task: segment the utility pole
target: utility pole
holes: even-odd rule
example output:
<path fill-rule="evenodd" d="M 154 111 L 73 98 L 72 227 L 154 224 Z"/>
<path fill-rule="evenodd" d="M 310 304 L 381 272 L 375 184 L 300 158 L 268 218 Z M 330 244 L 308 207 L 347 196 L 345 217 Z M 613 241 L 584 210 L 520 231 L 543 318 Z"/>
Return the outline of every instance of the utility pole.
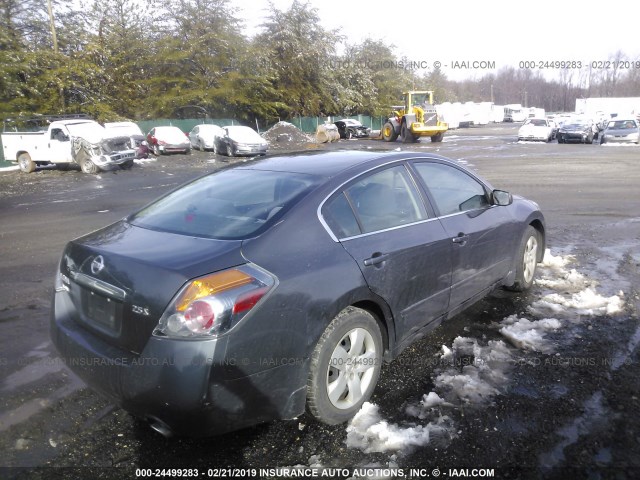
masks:
<path fill-rule="evenodd" d="M 56 35 L 54 18 L 53 13 L 51 0 L 47 0 L 48 15 L 49 15 L 51 34 L 52 34 L 53 48 L 54 51 L 57 55 L 58 51 L 57 37 Z"/>

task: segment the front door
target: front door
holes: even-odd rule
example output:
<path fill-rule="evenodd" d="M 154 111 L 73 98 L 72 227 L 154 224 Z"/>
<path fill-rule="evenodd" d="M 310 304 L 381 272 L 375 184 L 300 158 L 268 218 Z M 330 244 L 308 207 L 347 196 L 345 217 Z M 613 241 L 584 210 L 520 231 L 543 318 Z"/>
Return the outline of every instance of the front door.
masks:
<path fill-rule="evenodd" d="M 512 266 L 513 239 L 509 234 L 509 224 L 513 221 L 506 208 L 490 204 L 490 195 L 484 185 L 467 173 L 450 165 L 434 162 L 413 162 L 414 168 L 425 184 L 439 216 L 440 221 L 448 236 L 452 245 L 452 279 L 450 309 L 454 309 L 461 304 L 479 294 L 505 277 Z"/>

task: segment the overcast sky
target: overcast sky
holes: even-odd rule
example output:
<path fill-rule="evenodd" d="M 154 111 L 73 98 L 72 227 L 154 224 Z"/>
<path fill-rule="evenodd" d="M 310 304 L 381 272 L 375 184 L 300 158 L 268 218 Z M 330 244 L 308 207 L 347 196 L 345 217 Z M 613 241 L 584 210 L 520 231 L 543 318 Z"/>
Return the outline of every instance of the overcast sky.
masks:
<path fill-rule="evenodd" d="M 518 68 L 520 61 L 578 61 L 584 64 L 606 60 L 620 49 L 628 57 L 640 60 L 640 11 L 637 2 L 627 1 L 590 3 L 582 1 L 542 0 L 519 2 L 500 0 L 461 0 L 456 2 L 400 1 L 310 0 L 310 4 L 317 8 L 325 28 L 337 28 L 353 42 L 358 43 L 368 37 L 380 39 L 396 47 L 394 51 L 399 56 L 406 55 L 409 60 L 432 66 L 435 61 L 441 62 L 443 70 L 451 79 L 482 77 L 487 71 L 481 68 L 473 68 L 473 62 L 495 62 L 496 69 L 509 65 Z M 231 0 L 240 10 L 249 34 L 255 33 L 262 22 L 268 5 L 268 0 Z M 272 0 L 279 9 L 289 8 L 293 0 Z M 469 61 L 471 68 L 464 68 L 463 62 Z M 461 68 L 453 69 L 455 61 Z M 397 7 L 389 12 L 389 5 Z"/>

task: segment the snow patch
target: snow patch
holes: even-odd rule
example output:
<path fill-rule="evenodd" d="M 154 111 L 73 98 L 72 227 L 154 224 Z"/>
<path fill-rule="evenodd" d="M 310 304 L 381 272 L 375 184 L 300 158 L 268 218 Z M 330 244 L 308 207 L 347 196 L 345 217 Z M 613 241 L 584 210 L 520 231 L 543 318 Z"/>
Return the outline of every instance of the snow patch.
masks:
<path fill-rule="evenodd" d="M 510 362 L 512 355 L 507 345 L 501 341 L 489 341 L 487 346 L 480 346 L 476 339 L 465 337 L 456 337 L 451 350 L 443 345 L 442 361 L 450 363 L 449 367 L 438 374 L 434 381 L 436 388 L 445 393 L 445 398 L 449 398 L 453 401 L 458 400 L 468 403 L 483 403 L 490 400 L 494 396 L 500 394 L 504 385 L 508 382 L 507 372 L 510 367 Z"/>
<path fill-rule="evenodd" d="M 500 322 L 505 326 L 500 329 L 500 333 L 504 336 L 515 346 L 524 350 L 546 353 L 552 353 L 555 349 L 545 337 L 546 332 L 552 330 L 558 330 L 561 326 L 561 322 L 554 318 L 547 318 L 535 321 L 531 321 L 525 318 L 518 318 L 517 315 L 511 315 Z"/>
<path fill-rule="evenodd" d="M 582 315 L 595 316 L 611 315 L 622 311 L 624 304 L 623 298 L 624 292 L 609 297 L 605 297 L 597 293 L 591 287 L 584 290 L 573 294 L 569 297 L 556 293 L 546 295 L 540 300 L 535 301 L 526 309 L 531 313 L 538 316 L 545 316 L 550 312 L 554 314 Z"/>
<path fill-rule="evenodd" d="M 540 278 L 536 279 L 536 284 L 557 291 L 553 293 L 547 294 L 540 299 L 533 302 L 527 309 L 530 314 L 543 318 L 551 315 L 556 316 L 572 317 L 578 315 L 598 316 L 615 314 L 622 311 L 624 304 L 624 294 L 621 290 L 617 295 L 606 297 L 596 292 L 596 282 L 588 278 L 574 269 L 566 269 L 567 265 L 575 260 L 573 256 L 554 256 L 547 248 L 540 270 Z"/>
<path fill-rule="evenodd" d="M 413 424 L 404 427 L 396 424 L 392 424 L 382 419 L 377 405 L 365 402 L 360 410 L 350 422 L 347 428 L 347 436 L 346 443 L 348 447 L 359 449 L 366 453 L 407 450 L 416 447 L 423 446 L 429 443 L 431 435 L 436 432 L 443 432 L 447 430 L 446 423 L 448 417 L 442 417 L 436 422 L 431 422 L 425 426 Z"/>

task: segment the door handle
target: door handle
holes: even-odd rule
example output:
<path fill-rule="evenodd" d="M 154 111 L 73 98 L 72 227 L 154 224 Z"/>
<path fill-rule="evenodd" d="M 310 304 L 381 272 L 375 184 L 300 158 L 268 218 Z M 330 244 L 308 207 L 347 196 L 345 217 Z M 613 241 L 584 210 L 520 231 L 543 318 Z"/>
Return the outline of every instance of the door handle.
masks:
<path fill-rule="evenodd" d="M 459 233 L 457 237 L 452 238 L 453 243 L 459 244 L 460 246 L 464 246 L 467 242 L 470 236 L 463 233 Z"/>
<path fill-rule="evenodd" d="M 378 252 L 377 252 L 373 254 L 371 258 L 365 259 L 363 263 L 364 263 L 365 266 L 373 266 L 381 264 L 388 259 L 389 254 L 385 254 Z"/>

